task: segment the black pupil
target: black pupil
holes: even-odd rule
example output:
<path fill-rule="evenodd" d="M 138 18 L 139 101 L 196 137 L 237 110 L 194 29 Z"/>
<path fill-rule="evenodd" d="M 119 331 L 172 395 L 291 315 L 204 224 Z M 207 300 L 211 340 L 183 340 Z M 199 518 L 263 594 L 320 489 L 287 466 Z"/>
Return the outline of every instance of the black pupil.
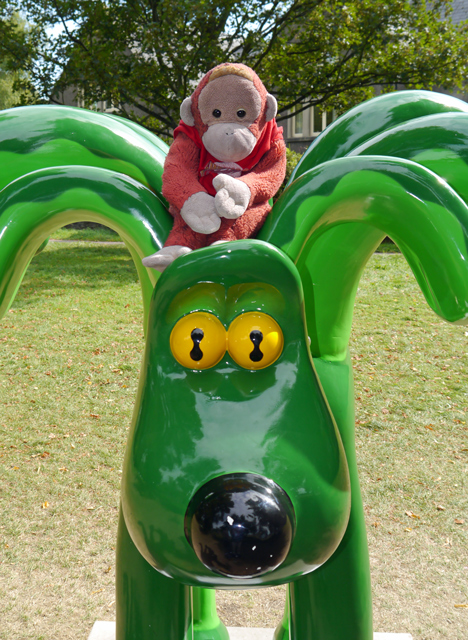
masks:
<path fill-rule="evenodd" d="M 200 343 L 204 337 L 204 333 L 202 329 L 196 328 L 191 331 L 191 338 L 193 342 L 193 348 L 190 353 L 190 357 L 196 362 L 200 361 L 203 357 L 203 353 L 200 348 Z"/>
<path fill-rule="evenodd" d="M 245 117 L 246 113 L 246 111 L 242 109 L 241 109 L 237 111 L 237 115 L 240 119 L 241 118 Z"/>
<path fill-rule="evenodd" d="M 263 336 L 262 332 L 258 330 L 255 330 L 250 333 L 250 339 L 254 346 L 254 348 L 249 357 L 254 362 L 260 362 L 263 358 L 263 354 L 260 349 L 260 344 L 263 340 Z"/>
<path fill-rule="evenodd" d="M 214 109 L 212 113 L 215 118 L 219 118 L 221 115 L 221 111 L 218 109 Z"/>

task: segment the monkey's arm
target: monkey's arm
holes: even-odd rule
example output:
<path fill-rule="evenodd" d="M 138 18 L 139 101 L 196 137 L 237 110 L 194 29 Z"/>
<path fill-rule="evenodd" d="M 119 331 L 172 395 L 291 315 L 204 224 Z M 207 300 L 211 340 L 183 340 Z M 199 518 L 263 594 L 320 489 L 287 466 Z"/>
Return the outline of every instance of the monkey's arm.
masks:
<path fill-rule="evenodd" d="M 215 232 L 219 229 L 221 222 L 215 208 L 214 197 L 207 193 L 198 180 L 199 149 L 185 134 L 180 133 L 176 138 L 171 146 L 165 161 L 162 179 L 163 184 L 162 193 L 171 205 L 170 212 L 174 215 L 173 207 L 177 209 L 190 228 L 197 232 L 207 234 Z"/>
<path fill-rule="evenodd" d="M 180 210 L 186 201 L 194 194 L 200 192 L 206 192 L 198 181 L 199 150 L 193 141 L 188 138 L 184 133 L 180 133 L 175 139 L 170 148 L 164 164 L 164 170 L 162 178 L 162 194 L 169 202 Z"/>
<path fill-rule="evenodd" d="M 286 171 L 286 148 L 283 140 L 278 140 L 262 158 L 260 162 L 247 174 L 238 179 L 245 183 L 249 188 L 251 192 L 251 197 L 249 205 L 255 204 L 266 201 L 273 197 L 279 189 L 284 179 Z"/>

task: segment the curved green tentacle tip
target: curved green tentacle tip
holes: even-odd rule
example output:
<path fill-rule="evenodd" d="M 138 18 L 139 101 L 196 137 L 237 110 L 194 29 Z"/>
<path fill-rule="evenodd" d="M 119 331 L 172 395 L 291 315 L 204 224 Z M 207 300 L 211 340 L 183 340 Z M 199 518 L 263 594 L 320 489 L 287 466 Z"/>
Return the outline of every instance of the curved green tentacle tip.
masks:
<path fill-rule="evenodd" d="M 365 155 L 376 155 L 400 157 L 419 163 L 432 171 L 442 178 L 462 197 L 464 201 L 468 203 L 468 113 L 455 112 L 431 115 L 409 121 L 381 133 L 362 144 L 350 152 L 348 156 Z"/>
<path fill-rule="evenodd" d="M 72 107 L 43 105 L 15 108 L 0 112 L 0 189 L 19 177 L 33 171 L 59 166 L 78 165 L 108 169 L 131 177 L 161 195 L 163 165 L 168 146 L 151 133 L 133 122 L 114 116 Z"/>
<path fill-rule="evenodd" d="M 455 112 L 468 112 L 468 104 L 451 96 L 429 91 L 401 91 L 377 97 L 363 103 L 351 109 L 333 123 L 313 142 L 300 161 L 292 174 L 289 184 L 307 171 L 321 163 L 347 155 L 355 148 L 384 131 L 414 119 L 433 114 L 441 114 Z"/>
<path fill-rule="evenodd" d="M 39 170 L 28 174 L 14 181 L 0 192 L 0 317 L 6 312 L 14 297 L 29 263 L 37 251 L 54 230 L 70 223 L 83 220 L 98 222 L 115 230 L 125 243 L 135 262 L 142 288 L 145 313 L 147 313 L 153 289 L 159 275 L 156 271 L 143 267 L 141 259 L 161 248 L 172 225 L 172 219 L 161 200 L 151 191 L 139 182 L 125 175 L 97 167 L 71 166 Z"/>

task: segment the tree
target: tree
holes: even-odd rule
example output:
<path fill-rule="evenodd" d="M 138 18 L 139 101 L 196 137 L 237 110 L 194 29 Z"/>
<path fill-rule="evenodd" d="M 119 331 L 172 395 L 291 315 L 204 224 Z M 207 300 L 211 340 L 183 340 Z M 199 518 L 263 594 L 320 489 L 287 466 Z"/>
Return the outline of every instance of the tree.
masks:
<path fill-rule="evenodd" d="M 16 106 L 24 102 L 32 102 L 34 93 L 26 88 L 28 81 L 24 63 L 33 50 L 32 46 L 28 54 L 24 48 L 22 55 L 18 55 L 20 43 L 24 40 L 28 31 L 28 27 L 25 21 L 17 14 L 13 14 L 0 21 L 0 110 Z"/>
<path fill-rule="evenodd" d="M 59 101 L 58 94 L 66 88 L 74 87 L 87 105 L 99 100 L 111 101 L 120 114 L 143 124 L 158 134 L 169 135 L 179 121 L 179 106 L 205 71 L 224 61 L 244 62 L 256 70 L 264 82 L 276 92 L 279 103 L 279 121 L 313 105 L 342 110 L 373 95 L 375 84 L 389 91 L 399 83 L 411 88 L 456 87 L 461 85 L 468 48 L 465 25 L 455 27 L 450 20 L 450 0 L 439 0 L 426 4 L 425 0 L 351 0 L 345 3 L 326 0 L 294 0 L 265 2 L 259 0 L 77 0 L 1 0 L 3 22 L 19 7 L 35 27 L 20 36 L 8 29 L 0 43 L 0 55 L 8 53 L 29 75 L 22 88 L 34 87 L 43 101 Z"/>
<path fill-rule="evenodd" d="M 18 92 L 15 92 L 14 87 L 15 78 L 13 74 L 0 70 L 0 110 L 6 109 L 15 106 L 19 100 L 19 96 Z"/>

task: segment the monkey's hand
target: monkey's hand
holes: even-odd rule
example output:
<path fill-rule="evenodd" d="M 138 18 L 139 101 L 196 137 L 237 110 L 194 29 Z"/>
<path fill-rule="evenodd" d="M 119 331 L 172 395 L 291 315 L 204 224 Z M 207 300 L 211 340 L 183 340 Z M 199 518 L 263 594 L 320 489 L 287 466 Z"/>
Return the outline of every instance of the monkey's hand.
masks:
<path fill-rule="evenodd" d="M 216 209 L 214 197 L 205 192 L 197 192 L 190 196 L 183 205 L 180 211 L 181 216 L 187 224 L 193 231 L 205 234 L 211 234 L 218 230 L 221 224 L 221 221 Z"/>
<path fill-rule="evenodd" d="M 251 193 L 249 187 L 242 181 L 228 175 L 220 174 L 213 179 L 213 185 L 217 192 L 215 199 L 215 205 L 219 216 L 230 219 L 237 219 L 245 212 L 249 204 L 251 197 Z"/>

